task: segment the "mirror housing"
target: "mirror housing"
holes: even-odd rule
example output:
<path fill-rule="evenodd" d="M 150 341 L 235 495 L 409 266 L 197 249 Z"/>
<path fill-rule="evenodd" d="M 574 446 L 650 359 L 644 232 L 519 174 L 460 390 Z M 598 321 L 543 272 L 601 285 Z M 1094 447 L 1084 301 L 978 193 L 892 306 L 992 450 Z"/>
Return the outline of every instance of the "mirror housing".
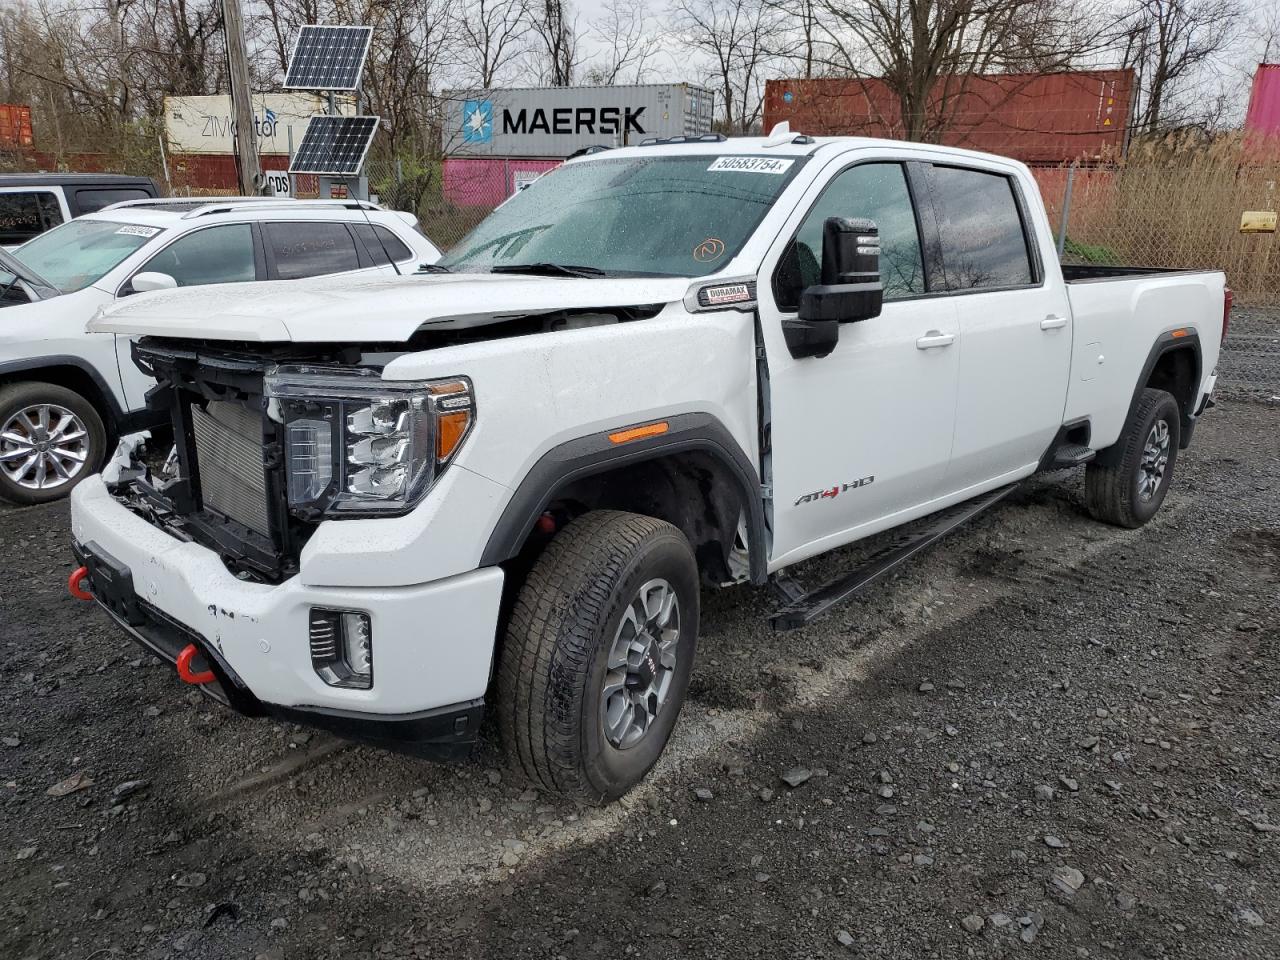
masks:
<path fill-rule="evenodd" d="M 146 292 L 158 290 L 175 289 L 178 285 L 176 279 L 170 275 L 159 272 L 144 271 L 137 274 L 131 279 L 131 286 L 134 292 Z"/>
<path fill-rule="evenodd" d="M 882 310 L 883 293 L 879 265 L 880 249 L 877 224 L 867 219 L 832 217 L 824 221 L 820 283 L 801 291 L 797 320 L 784 320 L 782 330 L 792 357 L 824 357 L 833 350 L 838 340 L 839 323 L 855 322 L 878 316 Z"/>

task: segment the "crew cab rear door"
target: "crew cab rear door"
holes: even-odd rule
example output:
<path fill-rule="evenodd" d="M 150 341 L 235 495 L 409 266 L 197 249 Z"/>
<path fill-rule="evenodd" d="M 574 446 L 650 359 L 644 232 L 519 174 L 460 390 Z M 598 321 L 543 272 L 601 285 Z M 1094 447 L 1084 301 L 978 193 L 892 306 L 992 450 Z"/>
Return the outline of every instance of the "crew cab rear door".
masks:
<path fill-rule="evenodd" d="M 960 355 L 959 330 L 953 298 L 928 298 L 931 270 L 916 211 L 920 187 L 911 165 L 890 159 L 835 159 L 809 190 L 763 262 L 758 285 L 759 314 L 768 363 L 768 443 L 766 469 L 772 481 L 773 569 L 902 522 L 902 514 L 938 498 L 950 456 Z M 801 288 L 818 282 L 823 221 L 831 216 L 871 218 L 879 225 L 885 302 L 879 317 L 840 325 L 838 345 L 825 358 L 792 358 L 781 329 L 783 317 L 794 317 Z"/>
<path fill-rule="evenodd" d="M 1052 241 L 1034 187 L 1012 168 L 992 162 L 969 160 L 922 165 L 936 217 L 946 297 L 954 303 L 964 344 L 960 359 L 954 442 L 946 482 L 947 490 L 958 493 L 1023 476 L 1037 466 L 1062 424 L 1071 361 L 1072 339 L 1071 312 L 1061 274 L 1053 258 Z"/>

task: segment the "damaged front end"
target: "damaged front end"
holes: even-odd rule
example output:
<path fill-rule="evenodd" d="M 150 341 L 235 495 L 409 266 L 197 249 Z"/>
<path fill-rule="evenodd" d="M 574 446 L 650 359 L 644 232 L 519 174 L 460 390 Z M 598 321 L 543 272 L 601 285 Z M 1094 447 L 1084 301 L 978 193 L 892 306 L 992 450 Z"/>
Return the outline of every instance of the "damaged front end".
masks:
<path fill-rule="evenodd" d="M 111 494 L 132 511 L 179 540 L 196 542 L 218 553 L 228 568 L 240 578 L 275 584 L 297 573 L 300 551 L 316 526 L 315 518 L 298 517 L 289 510 L 285 464 L 286 424 L 267 415 L 266 375 L 281 363 L 306 363 L 348 367 L 360 361 L 359 352 L 348 349 L 325 351 L 262 347 L 240 350 L 225 344 L 208 345 L 190 341 L 171 342 L 148 337 L 134 345 L 134 361 L 158 382 L 147 394 L 148 408 L 165 413 L 173 431 L 173 447 L 162 460 L 158 452 L 127 437 L 113 462 L 114 474 L 103 474 Z"/>
<path fill-rule="evenodd" d="M 158 381 L 147 401 L 168 415 L 174 435 L 173 451 L 163 464 L 122 450 L 123 465 L 110 493 L 154 526 L 215 551 L 238 578 L 276 584 L 297 573 L 302 548 L 322 520 L 393 517 L 415 509 L 470 435 L 477 414 L 471 382 L 465 377 L 407 381 L 383 380 L 382 368 L 396 353 L 364 353 L 358 348 L 313 349 L 279 347 L 238 350 L 229 346 L 144 339 L 134 346 L 135 363 Z"/>

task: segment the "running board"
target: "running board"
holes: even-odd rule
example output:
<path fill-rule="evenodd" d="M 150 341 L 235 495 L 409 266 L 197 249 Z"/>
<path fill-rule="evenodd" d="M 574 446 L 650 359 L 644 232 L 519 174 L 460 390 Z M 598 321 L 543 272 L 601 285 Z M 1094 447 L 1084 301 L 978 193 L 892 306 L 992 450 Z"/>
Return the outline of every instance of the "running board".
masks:
<path fill-rule="evenodd" d="M 1015 489 L 1018 484 L 1011 484 L 939 512 L 926 519 L 928 525 L 896 537 L 869 557 L 853 571 L 811 591 L 805 592 L 795 581 L 782 574 L 774 578 L 775 587 L 783 597 L 785 604 L 768 618 L 775 631 L 784 631 L 805 626 L 854 596 L 876 580 L 897 568 L 908 559 L 999 502 Z"/>

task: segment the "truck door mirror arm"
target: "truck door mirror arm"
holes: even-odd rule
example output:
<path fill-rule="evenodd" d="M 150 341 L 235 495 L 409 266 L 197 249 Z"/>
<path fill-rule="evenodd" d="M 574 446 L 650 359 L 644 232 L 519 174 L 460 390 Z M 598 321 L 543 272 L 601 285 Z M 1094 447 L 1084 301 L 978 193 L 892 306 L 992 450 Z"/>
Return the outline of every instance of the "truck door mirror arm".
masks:
<path fill-rule="evenodd" d="M 784 338 L 793 357 L 823 357 L 831 352 L 838 341 L 840 323 L 856 322 L 878 316 L 882 309 L 883 293 L 879 265 L 880 249 L 877 224 L 872 220 L 836 217 L 824 221 L 820 283 L 804 289 L 801 293 L 797 318 L 783 320 Z"/>

